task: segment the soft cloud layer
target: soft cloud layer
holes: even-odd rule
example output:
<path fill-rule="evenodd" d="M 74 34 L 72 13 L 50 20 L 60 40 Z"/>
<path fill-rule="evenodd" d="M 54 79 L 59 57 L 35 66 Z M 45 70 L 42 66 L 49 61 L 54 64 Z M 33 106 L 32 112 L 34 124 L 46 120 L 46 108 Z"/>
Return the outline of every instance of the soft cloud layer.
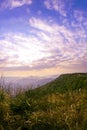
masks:
<path fill-rule="evenodd" d="M 54 10 L 60 13 L 60 14 L 64 16 L 67 16 L 68 11 L 70 10 L 73 4 L 72 0 L 46 0 L 44 1 L 44 5 L 47 7 L 47 9 L 49 9 L 49 10 Z M 66 8 L 68 9 L 66 10 Z M 67 8 L 68 7 L 68 8 Z"/>
<path fill-rule="evenodd" d="M 14 71 L 21 70 L 25 71 L 32 70 L 37 70 L 46 69 L 50 68 L 57 67 L 61 68 L 65 66 L 67 69 L 69 65 L 70 66 L 74 67 L 74 65 L 78 65 L 82 66 L 84 64 L 84 60 L 87 61 L 87 45 L 86 38 L 87 40 L 86 31 L 82 25 L 74 32 L 73 30 L 69 29 L 62 25 L 63 26 L 60 26 L 57 24 L 56 23 L 51 25 L 45 21 L 43 21 L 34 17 L 30 19 L 29 20 L 29 26 L 31 26 L 33 28 L 31 29 L 32 35 L 29 36 L 24 34 L 9 34 L 4 35 L 4 39 L 0 41 L 0 48 L 2 48 L 1 52 L 0 53 L 0 57 L 2 57 L 0 61 L 1 62 L 0 66 L 2 70 L 3 65 L 5 71 Z"/>
<path fill-rule="evenodd" d="M 12 15 L 10 9 L 14 9 L 13 14 L 15 14 L 11 17 L 11 26 L 7 27 L 9 25 L 9 16 L 7 12 L 6 16 L 7 20 L 4 23 L 5 27 L 3 26 L 1 27 L 3 28 L 0 33 L 0 72 L 3 72 L 7 75 L 11 75 L 9 74 L 16 75 L 20 75 L 20 73 L 24 75 L 45 75 L 62 73 L 69 72 L 87 72 L 86 65 L 87 67 L 87 15 L 85 10 L 80 9 L 81 7 L 76 8 L 75 2 L 74 0 L 45 0 L 41 1 L 39 0 L 36 4 L 35 1 L 27 0 L 6 0 L 4 1 L 2 0 L 1 6 L 3 9 L 7 9 L 10 14 Z M 19 19 L 16 19 L 15 15 L 16 7 L 21 7 L 18 9 L 22 9 L 23 16 L 23 18 L 21 13 L 16 17 Z M 23 5 L 29 5 L 31 4 L 32 2 L 32 4 L 31 8 L 25 8 L 25 6 Z M 2 22 L 3 24 L 3 17 L 1 17 Z M 17 9 L 18 13 L 22 11 L 18 10 Z M 8 30 L 5 30 L 5 28 L 6 26 Z M 18 21 L 20 18 L 22 20 Z M 22 5 L 24 8 L 21 8 Z M 73 10 L 74 5 L 75 7 Z"/>
<path fill-rule="evenodd" d="M 32 0 L 4 0 L 1 4 L 1 8 L 6 9 L 7 8 L 12 9 L 18 7 L 20 7 L 26 4 L 27 5 L 31 4 L 32 2 Z"/>

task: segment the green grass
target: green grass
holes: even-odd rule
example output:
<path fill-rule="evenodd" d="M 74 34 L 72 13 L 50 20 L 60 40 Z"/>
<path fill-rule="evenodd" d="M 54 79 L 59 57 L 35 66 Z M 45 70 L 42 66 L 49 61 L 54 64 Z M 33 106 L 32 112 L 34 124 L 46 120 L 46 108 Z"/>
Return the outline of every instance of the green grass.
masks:
<path fill-rule="evenodd" d="M 78 86 L 81 84 L 77 85 L 77 81 L 81 81 L 80 80 L 76 73 L 74 76 L 72 80 L 72 76 L 68 75 L 68 77 L 64 75 L 60 76 L 59 78 L 54 81 L 39 88 L 33 90 L 29 90 L 25 92 L 21 91 L 14 96 L 11 96 L 10 90 L 9 92 L 5 90 L 3 85 L 3 87 L 0 87 L 0 130 L 87 130 L 87 85 L 86 87 L 87 84 L 81 83 L 83 84 L 79 87 L 76 87 L 76 85 Z M 79 74 L 80 78 L 83 78 L 86 83 L 86 75 L 84 76 L 84 74 Z M 66 86 L 62 92 L 63 88 L 61 87 L 62 88 L 59 87 L 64 85 L 64 86 L 68 85 L 68 90 Z M 75 82 L 73 83 L 74 85 L 71 84 L 71 81 Z M 78 80 L 76 80 L 76 75 L 77 77 Z M 73 88 L 72 86 L 74 86 L 74 90 Z M 61 83 L 62 83 L 60 86 L 59 85 Z M 69 86 L 70 84 L 71 86 L 71 87 Z M 66 81 L 66 85 L 65 84 Z M 55 86 L 54 84 L 55 82 Z"/>

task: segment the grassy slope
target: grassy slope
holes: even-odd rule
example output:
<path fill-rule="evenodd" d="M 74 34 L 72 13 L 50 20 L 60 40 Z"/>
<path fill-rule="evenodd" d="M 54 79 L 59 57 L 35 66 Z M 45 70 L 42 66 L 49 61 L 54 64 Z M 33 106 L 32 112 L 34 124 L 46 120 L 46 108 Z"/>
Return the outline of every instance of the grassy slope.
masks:
<path fill-rule="evenodd" d="M 34 90 L 30 90 L 26 92 L 20 92 L 14 97 L 13 97 L 2 88 L 0 88 L 0 130 L 87 130 L 87 74 L 69 74 L 65 75 L 62 75 L 58 78 L 51 82 L 41 87 Z M 83 88 L 81 89 L 78 88 Z"/>
<path fill-rule="evenodd" d="M 49 83 L 47 83 L 47 84 L 35 89 L 31 91 L 31 96 L 33 92 L 33 96 L 37 97 L 45 95 L 51 93 L 56 93 L 58 92 L 63 93 L 67 91 L 72 91 L 82 89 L 87 89 L 87 73 L 76 73 L 72 74 L 65 74 L 61 75 L 53 81 Z"/>
<path fill-rule="evenodd" d="M 43 89 L 50 89 L 51 91 L 51 89 L 55 91 L 56 90 L 60 92 L 64 92 L 68 90 L 76 90 L 80 88 L 87 88 L 87 74 L 85 73 L 86 74 L 82 73 L 75 73 L 73 74 L 65 74 L 61 75 L 53 81 L 49 83 L 44 86 L 43 85 Z"/>

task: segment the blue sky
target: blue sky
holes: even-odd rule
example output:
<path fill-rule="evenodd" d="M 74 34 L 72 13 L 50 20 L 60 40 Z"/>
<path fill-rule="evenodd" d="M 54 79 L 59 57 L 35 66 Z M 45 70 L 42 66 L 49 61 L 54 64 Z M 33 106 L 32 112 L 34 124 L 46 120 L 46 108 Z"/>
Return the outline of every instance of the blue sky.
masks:
<path fill-rule="evenodd" d="M 87 72 L 87 0 L 81 1 L 83 0 L 0 0 L 0 75 L 11 76 L 45 76 L 59 74 L 63 73 L 82 72 Z"/>

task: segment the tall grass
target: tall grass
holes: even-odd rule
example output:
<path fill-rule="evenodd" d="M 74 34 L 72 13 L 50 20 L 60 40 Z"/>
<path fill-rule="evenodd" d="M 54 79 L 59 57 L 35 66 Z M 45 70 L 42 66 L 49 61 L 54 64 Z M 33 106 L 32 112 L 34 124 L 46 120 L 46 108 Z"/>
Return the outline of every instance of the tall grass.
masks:
<path fill-rule="evenodd" d="M 11 95 L 11 91 L 6 91 L 6 89 L 4 89 L 4 86 L 1 86 L 0 89 L 0 130 L 87 130 L 87 90 L 85 89 L 81 89 L 73 91 L 67 91 L 64 93 L 54 92 L 56 93 L 48 93 L 41 96 L 41 94 L 37 91 L 33 90 L 25 91 L 27 92 L 20 91 L 14 96 Z M 37 94 L 39 96 L 34 96 L 33 94 Z"/>

